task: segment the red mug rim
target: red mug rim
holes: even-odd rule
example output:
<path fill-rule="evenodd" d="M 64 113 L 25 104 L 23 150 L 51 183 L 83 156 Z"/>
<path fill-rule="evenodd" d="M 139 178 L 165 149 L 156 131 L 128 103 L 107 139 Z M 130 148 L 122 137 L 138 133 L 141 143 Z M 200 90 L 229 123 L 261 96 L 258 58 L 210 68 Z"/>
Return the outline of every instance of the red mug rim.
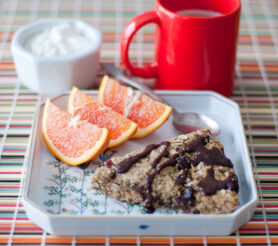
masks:
<path fill-rule="evenodd" d="M 156 0 L 157 3 L 160 9 L 161 7 L 166 13 L 182 19 L 187 19 L 204 20 L 208 20 L 217 19 L 229 16 L 234 14 L 235 13 L 240 9 L 241 5 L 241 1 L 239 0 L 235 0 L 236 2 L 235 7 L 230 11 L 224 14 L 217 16 L 199 17 L 187 15 L 182 15 L 171 10 L 164 6 L 161 2 L 163 0 Z"/>

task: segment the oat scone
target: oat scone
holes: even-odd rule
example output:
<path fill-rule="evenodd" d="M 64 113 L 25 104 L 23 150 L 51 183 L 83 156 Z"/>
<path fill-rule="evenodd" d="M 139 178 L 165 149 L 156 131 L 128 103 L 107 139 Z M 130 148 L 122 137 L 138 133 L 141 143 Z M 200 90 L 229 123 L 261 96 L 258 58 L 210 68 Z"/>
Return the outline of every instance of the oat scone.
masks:
<path fill-rule="evenodd" d="M 213 139 L 209 130 L 199 130 L 192 133 L 176 137 L 158 144 L 152 144 L 141 150 L 135 151 L 120 157 L 116 157 L 105 162 L 104 166 L 98 167 L 91 179 L 92 188 L 96 188 L 103 194 L 115 199 L 134 204 L 140 204 L 144 206 L 144 211 L 148 213 L 152 212 L 157 208 L 161 208 L 172 209 L 180 212 L 199 213 L 229 213 L 233 211 L 237 208 L 238 200 L 238 181 L 231 162 L 224 154 L 223 146 L 217 139 Z"/>

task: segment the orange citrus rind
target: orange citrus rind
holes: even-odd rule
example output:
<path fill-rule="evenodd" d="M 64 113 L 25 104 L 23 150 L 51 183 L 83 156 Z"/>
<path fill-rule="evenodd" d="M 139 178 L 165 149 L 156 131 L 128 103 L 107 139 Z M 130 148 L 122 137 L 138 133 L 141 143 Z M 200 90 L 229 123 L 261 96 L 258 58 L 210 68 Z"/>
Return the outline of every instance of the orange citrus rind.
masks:
<path fill-rule="evenodd" d="M 104 91 L 106 87 L 107 81 L 108 83 L 109 77 L 106 75 L 104 75 L 101 81 L 98 92 L 98 101 L 102 103 L 104 103 Z"/>
<path fill-rule="evenodd" d="M 147 135 L 148 135 L 159 128 L 169 117 L 170 116 L 172 111 L 172 107 L 154 100 L 149 97 L 145 95 L 144 96 L 145 100 L 147 97 L 149 101 L 152 101 L 152 103 L 161 106 L 159 107 L 164 107 L 164 110 L 162 114 L 158 116 L 158 118 L 154 120 L 155 121 L 145 127 L 140 127 L 140 122 L 134 122 L 138 124 L 136 133 L 130 138 L 141 138 Z M 120 88 L 124 88 L 122 87 L 128 88 L 124 86 L 119 84 L 115 79 L 110 78 L 106 75 L 105 75 L 102 80 L 99 88 L 98 99 L 99 102 L 109 107 L 110 105 L 106 105 L 105 100 L 105 92 L 106 88 L 111 88 L 112 85 L 119 88 L 117 91 L 119 94 L 119 91 L 124 91 L 120 89 Z M 119 107 L 115 107 L 114 108 L 115 104 L 111 107 L 115 110 L 122 114 L 124 113 L 123 106 Z M 107 96 L 112 98 L 111 93 Z M 126 117 L 130 119 L 130 120 L 134 120 L 128 116 Z M 131 88 L 129 87 L 129 91 Z"/>
<path fill-rule="evenodd" d="M 119 145 L 131 137 L 136 132 L 137 128 L 137 124 L 131 121 L 122 115 L 111 109 L 107 107 L 91 97 L 85 94 L 77 88 L 73 87 L 69 96 L 68 103 L 68 113 L 73 115 L 80 114 L 83 120 L 85 119 L 101 127 L 104 127 L 108 129 L 110 134 L 110 138 L 108 148 L 111 148 Z M 122 130 L 122 131 L 120 135 L 115 138 L 115 129 L 118 125 L 118 130 Z M 123 131 L 121 126 L 125 124 L 129 127 Z M 109 121 L 113 121 L 113 128 L 108 124 L 109 122 L 108 118 L 112 120 Z M 98 116 L 97 117 L 98 111 L 101 111 L 102 117 Z M 99 121 L 99 120 L 104 117 L 107 119 Z M 87 117 L 88 118 L 83 118 L 83 116 Z"/>
<path fill-rule="evenodd" d="M 171 114 L 173 108 L 167 105 L 166 106 L 165 110 L 163 114 L 153 123 L 145 128 L 138 128 L 135 134 L 131 137 L 132 139 L 141 138 L 148 135 L 156 130 L 168 119 Z"/>
<path fill-rule="evenodd" d="M 49 99 L 47 99 L 44 108 L 42 123 L 42 128 L 43 138 L 50 152 L 59 159 L 65 163 L 75 166 L 83 163 L 88 161 L 92 159 L 101 153 L 107 146 L 108 141 L 109 137 L 109 133 L 107 129 L 98 127 L 88 122 L 78 120 L 78 117 L 72 118 L 68 126 L 70 132 L 80 121 L 84 125 L 91 127 L 91 129 L 96 130 L 101 133 L 100 138 L 96 140 L 95 145 L 90 148 L 82 152 L 79 156 L 75 157 L 66 156 L 54 143 L 57 140 L 49 138 L 47 123 L 47 119 L 52 116 L 48 116 L 48 108 L 53 107 L 59 108 L 51 103 Z"/>
<path fill-rule="evenodd" d="M 78 97 L 81 99 L 77 102 L 76 101 L 76 93 L 81 93 L 81 92 L 78 88 L 74 86 L 71 91 L 69 95 L 67 108 L 69 113 L 73 115 L 74 111 L 74 109 L 81 107 L 84 105 L 93 101 L 93 98 L 92 98 L 84 93 L 81 94 L 83 94 L 82 97 Z"/>

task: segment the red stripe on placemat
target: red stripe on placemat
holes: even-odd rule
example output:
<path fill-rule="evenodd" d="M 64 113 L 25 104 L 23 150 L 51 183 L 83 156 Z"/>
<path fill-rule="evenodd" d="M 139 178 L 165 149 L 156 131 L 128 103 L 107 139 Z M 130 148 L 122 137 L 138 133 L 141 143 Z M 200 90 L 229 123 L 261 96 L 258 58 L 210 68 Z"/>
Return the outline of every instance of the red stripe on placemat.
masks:
<path fill-rule="evenodd" d="M 0 174 L 21 174 L 21 172 L 0 172 Z"/>

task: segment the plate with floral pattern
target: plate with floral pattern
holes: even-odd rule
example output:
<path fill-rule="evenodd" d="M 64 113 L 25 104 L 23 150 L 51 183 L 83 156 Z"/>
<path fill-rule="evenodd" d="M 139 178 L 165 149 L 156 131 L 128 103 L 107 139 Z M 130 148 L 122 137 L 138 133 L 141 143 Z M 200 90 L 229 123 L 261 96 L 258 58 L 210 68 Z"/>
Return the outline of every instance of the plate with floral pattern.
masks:
<path fill-rule="evenodd" d="M 158 209 L 152 214 L 146 214 L 141 206 L 115 200 L 102 195 L 99 191 L 90 188 L 90 180 L 96 168 L 104 162 L 115 156 L 121 156 L 131 151 L 144 148 L 148 144 L 157 143 L 181 134 L 172 126 L 172 117 L 161 127 L 151 134 L 141 139 L 129 140 L 119 146 L 106 150 L 91 161 L 78 166 L 70 166 L 55 158 L 48 150 L 42 139 L 41 124 L 44 102 L 42 101 L 38 107 L 34 126 L 33 135 L 23 199 L 24 206 L 29 218 L 50 233 L 58 235 L 227 235 L 231 233 L 250 219 L 256 206 L 257 196 L 253 174 L 239 109 L 236 103 L 216 93 L 207 91 L 164 91 L 159 93 L 167 99 L 181 111 L 204 113 L 217 121 L 221 128 L 219 139 L 225 146 L 225 154 L 234 163 L 234 167 L 239 179 L 239 205 L 237 210 L 230 214 L 209 215 L 178 213 L 172 210 Z M 65 110 L 69 93 L 67 92 L 51 98 L 52 102 Z M 84 91 L 95 98 L 98 91 Z"/>

